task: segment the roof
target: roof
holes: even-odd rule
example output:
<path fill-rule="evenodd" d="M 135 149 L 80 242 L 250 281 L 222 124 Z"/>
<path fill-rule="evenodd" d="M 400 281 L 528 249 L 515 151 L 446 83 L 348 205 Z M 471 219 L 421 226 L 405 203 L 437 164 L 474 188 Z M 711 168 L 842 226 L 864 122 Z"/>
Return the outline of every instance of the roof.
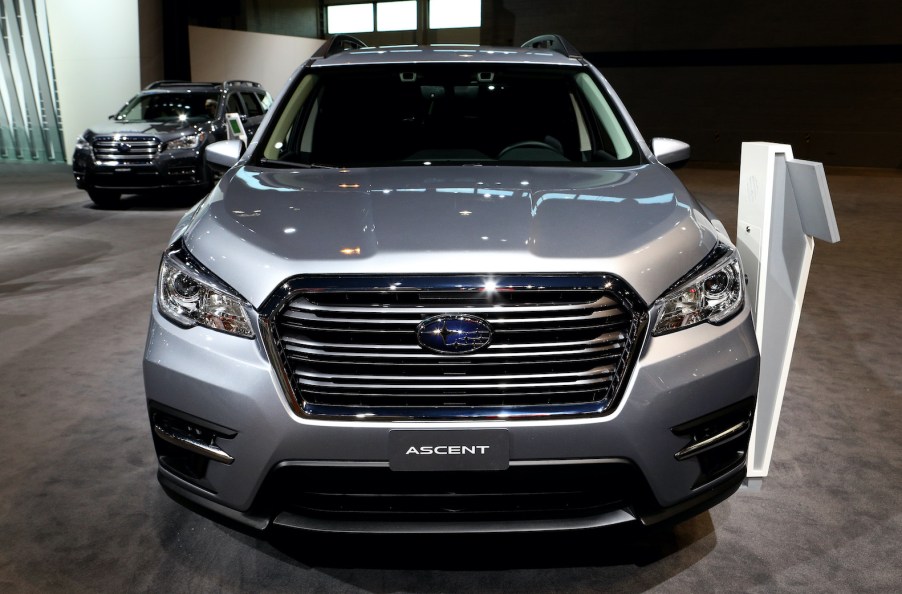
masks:
<path fill-rule="evenodd" d="M 230 80 L 219 82 L 197 81 L 163 80 L 159 80 L 151 83 L 144 87 L 144 91 L 153 90 L 167 90 L 202 89 L 214 90 L 236 86 L 262 88 L 259 82 L 240 80 Z"/>
<path fill-rule="evenodd" d="M 517 48 L 462 45 L 434 45 L 432 46 L 404 46 L 370 47 L 340 51 L 326 57 L 316 57 L 313 67 L 324 66 L 376 64 L 429 63 L 451 62 L 466 63 L 508 63 L 576 66 L 582 64 L 579 60 L 546 48 Z"/>

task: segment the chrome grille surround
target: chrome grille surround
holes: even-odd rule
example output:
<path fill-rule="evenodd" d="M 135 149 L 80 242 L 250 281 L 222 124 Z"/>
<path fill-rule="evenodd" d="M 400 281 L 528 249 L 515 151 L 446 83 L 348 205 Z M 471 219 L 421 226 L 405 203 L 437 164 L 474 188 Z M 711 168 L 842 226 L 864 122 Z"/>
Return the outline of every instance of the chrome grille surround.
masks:
<path fill-rule="evenodd" d="M 134 165 L 151 163 L 154 157 L 159 153 L 160 141 L 157 137 L 141 135 L 115 136 L 96 136 L 92 141 L 92 150 L 95 161 L 102 163 L 107 162 Z"/>
<path fill-rule="evenodd" d="M 266 347 L 293 410 L 300 416 L 378 421 L 390 420 L 525 419 L 611 413 L 629 374 L 647 324 L 647 307 L 625 282 L 611 275 L 545 275 L 492 277 L 495 291 L 486 291 L 485 276 L 346 277 L 302 277 L 286 282 L 261 308 L 261 328 Z M 468 354 L 436 354 L 419 346 L 415 330 L 425 320 L 440 314 L 478 316 L 495 330 L 490 347 Z"/>

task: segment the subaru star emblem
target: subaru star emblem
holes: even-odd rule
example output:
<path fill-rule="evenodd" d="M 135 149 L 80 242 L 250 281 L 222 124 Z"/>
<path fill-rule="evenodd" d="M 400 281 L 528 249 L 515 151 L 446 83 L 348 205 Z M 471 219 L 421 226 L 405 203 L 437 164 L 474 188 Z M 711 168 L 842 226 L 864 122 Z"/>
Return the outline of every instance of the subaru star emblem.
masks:
<path fill-rule="evenodd" d="M 474 316 L 462 315 L 442 315 L 430 318 L 420 323 L 416 330 L 417 339 L 421 347 L 430 351 L 441 354 L 465 354 L 472 353 L 487 346 L 492 339 L 492 329 L 486 321 Z"/>

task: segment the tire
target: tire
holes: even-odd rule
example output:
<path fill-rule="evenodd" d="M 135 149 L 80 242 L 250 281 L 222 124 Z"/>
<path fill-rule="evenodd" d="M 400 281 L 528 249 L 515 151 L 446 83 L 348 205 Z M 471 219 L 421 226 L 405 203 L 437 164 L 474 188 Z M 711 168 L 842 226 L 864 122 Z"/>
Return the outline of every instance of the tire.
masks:
<path fill-rule="evenodd" d="M 87 190 L 89 197 L 94 204 L 101 208 L 114 208 L 119 204 L 121 193 L 116 191 L 106 190 L 100 190 L 93 188 Z"/>

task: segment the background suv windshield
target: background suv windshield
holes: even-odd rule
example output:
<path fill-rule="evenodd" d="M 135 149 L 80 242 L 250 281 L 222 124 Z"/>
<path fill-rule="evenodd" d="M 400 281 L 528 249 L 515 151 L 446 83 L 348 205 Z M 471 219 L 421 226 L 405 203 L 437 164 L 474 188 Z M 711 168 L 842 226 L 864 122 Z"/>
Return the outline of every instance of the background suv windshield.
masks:
<path fill-rule="evenodd" d="M 215 118 L 218 102 L 218 93 L 160 93 L 154 94 L 140 95 L 132 99 L 116 116 L 116 121 L 131 121 L 175 122 L 179 121 L 200 122 Z"/>
<path fill-rule="evenodd" d="M 263 161 L 343 166 L 431 163 L 471 163 L 573 165 L 588 164 L 625 165 L 638 163 L 638 153 L 609 102 L 590 75 L 580 68 L 556 68 L 486 64 L 406 64 L 360 68 L 323 68 L 306 75 L 294 90 L 264 144 Z"/>

